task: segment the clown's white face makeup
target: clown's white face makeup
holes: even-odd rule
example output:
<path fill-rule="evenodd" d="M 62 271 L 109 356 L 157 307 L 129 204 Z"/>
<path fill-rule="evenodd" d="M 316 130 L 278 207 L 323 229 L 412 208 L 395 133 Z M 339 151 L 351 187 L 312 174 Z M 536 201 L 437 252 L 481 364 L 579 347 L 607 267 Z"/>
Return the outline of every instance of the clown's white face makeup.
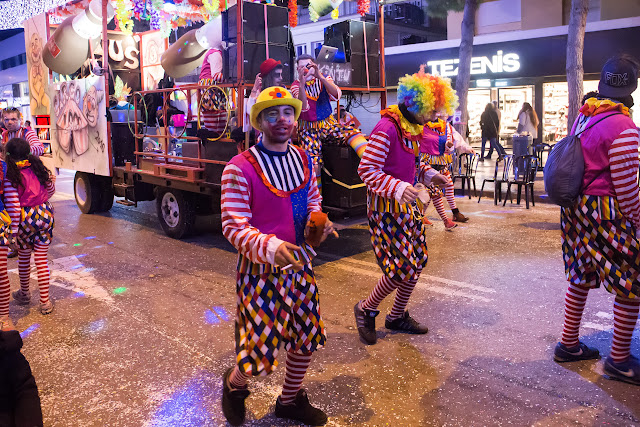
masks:
<path fill-rule="evenodd" d="M 293 133 L 295 121 L 295 109 L 291 106 L 283 105 L 266 108 L 261 114 L 259 119 L 263 134 L 263 143 L 267 149 L 271 149 L 275 151 L 285 151 L 282 145 L 287 143 Z"/>

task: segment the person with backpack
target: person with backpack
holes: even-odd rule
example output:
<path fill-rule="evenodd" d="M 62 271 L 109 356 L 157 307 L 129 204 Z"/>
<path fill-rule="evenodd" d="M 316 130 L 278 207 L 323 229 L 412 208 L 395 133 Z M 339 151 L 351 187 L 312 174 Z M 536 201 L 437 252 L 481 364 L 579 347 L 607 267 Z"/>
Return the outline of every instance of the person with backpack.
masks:
<path fill-rule="evenodd" d="M 22 138 L 12 138 L 4 148 L 4 155 L 7 168 L 6 178 L 4 184 L 5 203 L 11 219 L 11 246 L 18 250 L 18 268 L 20 280 L 20 289 L 11 294 L 19 305 L 28 305 L 31 300 L 29 289 L 31 255 L 33 251 L 37 273 L 40 298 L 40 312 L 44 315 L 50 314 L 54 307 L 49 295 L 50 274 L 47 256 L 52 237 L 54 222 L 53 208 L 48 201 L 55 191 L 55 176 L 46 168 L 38 157 L 31 154 L 29 144 Z M 17 200 L 19 204 L 19 209 L 10 208 Z"/>
<path fill-rule="evenodd" d="M 555 347 L 554 358 L 558 363 L 600 358 L 599 351 L 579 341 L 579 329 L 589 290 L 602 286 L 615 296 L 613 311 L 614 327 L 611 351 L 604 364 L 604 372 L 610 378 L 640 386 L 640 361 L 630 353 L 631 339 L 640 308 L 640 199 L 637 179 L 639 166 L 638 156 L 639 134 L 628 110 L 633 106 L 632 94 L 637 87 L 638 63 L 632 58 L 625 55 L 608 60 L 602 69 L 597 95 L 586 100 L 573 126 L 571 135 L 579 135 L 579 139 L 569 137 L 564 139 L 579 142 L 584 160 L 584 170 L 581 181 L 582 186 L 574 202 L 570 204 L 565 203 L 561 213 L 562 244 L 566 275 L 569 285 L 565 298 L 564 323 L 561 340 Z M 545 176 L 545 186 L 553 190 L 559 183 Z"/>

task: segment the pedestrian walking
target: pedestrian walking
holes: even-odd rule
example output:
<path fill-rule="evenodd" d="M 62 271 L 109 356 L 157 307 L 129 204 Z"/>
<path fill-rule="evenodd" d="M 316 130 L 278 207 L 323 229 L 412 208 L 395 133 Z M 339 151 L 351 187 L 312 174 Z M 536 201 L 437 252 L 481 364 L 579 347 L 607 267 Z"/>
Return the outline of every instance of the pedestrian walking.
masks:
<path fill-rule="evenodd" d="M 423 334 L 428 333 L 428 328 L 411 317 L 406 308 L 421 271 L 426 266 L 428 254 L 423 224 L 412 205 L 418 196 L 417 183 L 428 186 L 446 184 L 446 178 L 420 159 L 420 144 L 423 137 L 423 127 L 426 122 L 435 120 L 438 111 L 443 110 L 452 115 L 458 100 L 448 80 L 424 73 L 424 67 L 417 73 L 400 79 L 398 89 L 398 105 L 393 105 L 380 113 L 382 117 L 373 130 L 358 169 L 359 175 L 367 187 L 369 194 L 367 215 L 374 253 L 383 274 L 380 280 L 366 299 L 357 302 L 354 307 L 355 320 L 360 337 L 367 344 L 376 344 L 375 317 L 379 314 L 378 305 L 396 289 L 395 300 L 390 314 L 386 316 L 385 325 L 387 329 L 408 333 Z"/>
<path fill-rule="evenodd" d="M 600 358 L 599 351 L 579 341 L 579 330 L 585 305 L 590 289 L 602 286 L 615 296 L 613 311 L 614 328 L 611 350 L 604 364 L 604 372 L 611 378 L 640 385 L 640 362 L 631 354 L 630 345 L 640 306 L 640 239 L 640 201 L 637 180 L 639 166 L 638 155 L 639 136 L 637 128 L 630 116 L 629 109 L 633 104 L 632 94 L 637 86 L 638 66 L 633 58 L 624 56 L 611 59 L 602 68 L 597 97 L 586 99 L 573 126 L 572 133 L 582 132 L 580 136 L 585 165 L 581 194 L 572 208 L 562 208 L 561 219 L 563 256 L 566 275 L 569 285 L 565 299 L 563 335 L 554 352 L 555 361 L 566 362 Z"/>
<path fill-rule="evenodd" d="M 48 250 L 52 239 L 54 224 L 53 208 L 48 201 L 55 191 L 55 177 L 44 165 L 38 157 L 30 153 L 30 147 L 26 140 L 19 138 L 13 138 L 6 144 L 4 152 L 7 169 L 4 185 L 5 199 L 11 219 L 11 245 L 18 251 L 18 266 L 20 282 L 20 289 L 11 295 L 19 305 L 28 305 L 31 299 L 29 287 L 31 264 L 31 255 L 33 251 L 37 273 L 40 301 L 40 312 L 44 315 L 52 313 L 54 307 L 49 295 L 50 270 L 48 264 Z M 16 202 L 19 208 L 15 210 Z"/>
<path fill-rule="evenodd" d="M 32 374 L 29 363 L 20 351 L 23 343 L 20 335 L 11 321 L 7 318 L 0 318 L 0 426 L 33 427 L 43 426 L 43 419 L 40 399 L 35 379 Z"/>
<path fill-rule="evenodd" d="M 530 134 L 534 140 L 538 138 L 538 132 L 539 120 L 537 115 L 535 111 L 532 107 L 528 102 L 524 102 L 520 111 L 518 114 L 518 122 L 517 133 L 522 134 Z"/>
<path fill-rule="evenodd" d="M 270 374 L 277 365 L 276 360 L 280 347 L 284 346 L 286 353 L 285 381 L 275 406 L 275 416 L 313 425 L 324 425 L 327 421 L 326 413 L 310 405 L 306 392 L 301 386 L 314 352 L 326 343 L 325 327 L 320 312 L 318 292 L 311 261 L 315 253 L 305 239 L 305 227 L 311 214 L 321 212 L 321 199 L 311 158 L 305 151 L 292 145 L 290 141 L 302 103 L 282 87 L 269 87 L 261 92 L 251 110 L 251 123 L 262 135 L 262 140 L 255 146 L 233 158 L 224 169 L 222 177 L 222 214 L 223 234 L 238 250 L 236 341 L 236 364 L 225 372 L 223 383 L 222 409 L 226 418 L 232 426 L 243 424 L 245 417 L 245 400 L 249 394 L 247 384 L 250 377 Z M 327 220 L 321 233 L 321 240 L 334 231 L 332 223 Z"/>
<path fill-rule="evenodd" d="M 505 150 L 498 140 L 499 136 L 498 130 L 500 126 L 498 116 L 492 104 L 487 103 L 484 111 L 481 115 L 481 122 L 480 120 L 482 138 L 481 149 L 481 156 L 480 160 L 490 159 L 494 148 L 498 154 L 498 162 L 507 154 Z M 489 140 L 490 148 L 486 157 L 484 157 L 486 141 Z"/>

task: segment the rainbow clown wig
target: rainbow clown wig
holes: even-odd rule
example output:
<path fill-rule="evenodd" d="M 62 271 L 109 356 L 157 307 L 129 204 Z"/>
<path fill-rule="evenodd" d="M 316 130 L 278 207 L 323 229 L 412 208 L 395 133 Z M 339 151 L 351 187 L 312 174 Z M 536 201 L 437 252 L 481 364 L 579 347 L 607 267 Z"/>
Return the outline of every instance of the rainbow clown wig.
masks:
<path fill-rule="evenodd" d="M 428 74 L 424 72 L 424 65 L 421 65 L 419 72 L 412 75 L 406 75 L 400 79 L 398 84 L 397 99 L 399 104 L 404 103 L 410 112 L 416 114 L 430 114 L 435 111 L 441 111 L 445 112 L 450 116 L 454 114 L 454 110 L 458 105 L 458 98 L 455 92 L 452 88 L 450 79 Z"/>

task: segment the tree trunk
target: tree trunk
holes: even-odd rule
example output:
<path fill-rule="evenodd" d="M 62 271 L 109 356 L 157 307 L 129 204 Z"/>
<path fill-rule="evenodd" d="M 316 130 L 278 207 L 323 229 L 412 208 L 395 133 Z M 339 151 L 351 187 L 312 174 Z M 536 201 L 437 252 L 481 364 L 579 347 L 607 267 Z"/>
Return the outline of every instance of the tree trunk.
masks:
<path fill-rule="evenodd" d="M 566 66 L 568 89 L 568 112 L 567 116 L 569 133 L 577 116 L 582 103 L 583 91 L 583 56 L 586 21 L 589 5 L 589 0 L 572 0 L 568 32 Z"/>
<path fill-rule="evenodd" d="M 475 33 L 476 21 L 476 14 L 478 7 L 478 0 L 466 0 L 463 15 L 463 20 L 461 26 L 461 42 L 459 50 L 459 61 L 455 87 L 459 100 L 459 108 L 461 112 L 461 119 L 460 124 L 456 126 L 459 133 L 465 138 L 468 125 L 468 116 L 467 103 L 470 80 L 470 70 L 473 47 L 473 40 Z"/>

